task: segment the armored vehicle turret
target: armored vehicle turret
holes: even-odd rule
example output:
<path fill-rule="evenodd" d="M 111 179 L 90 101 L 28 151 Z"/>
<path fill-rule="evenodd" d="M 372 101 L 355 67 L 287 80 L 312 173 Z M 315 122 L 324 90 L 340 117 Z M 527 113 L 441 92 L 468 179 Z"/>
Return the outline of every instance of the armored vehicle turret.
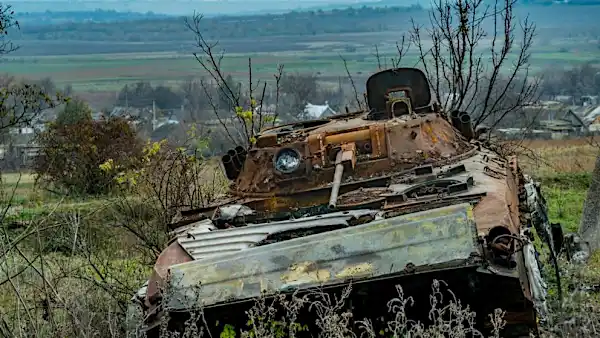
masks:
<path fill-rule="evenodd" d="M 320 286 L 332 293 L 349 283 L 355 283 L 351 297 L 355 319 L 367 318 L 387 312 L 386 302 L 395 296 L 395 285 L 401 285 L 405 293 L 415 298 L 415 316 L 427 317 L 431 281 L 444 280 L 462 302 L 478 313 L 478 324 L 483 330 L 490 314 L 497 308 L 503 309 L 508 324 L 503 336 L 525 336 L 536 331 L 538 319 L 545 316 L 545 285 L 538 263 L 532 230 L 537 230 L 556 253 L 553 236 L 563 236 L 559 228 L 552 228 L 547 216 L 547 208 L 538 183 L 522 173 L 517 157 L 504 157 L 479 140 L 468 112 L 444 112 L 434 99 L 424 72 L 414 68 L 397 68 L 374 73 L 366 82 L 367 109 L 325 119 L 298 122 L 264 129 L 250 148 L 237 147 L 222 156 L 222 167 L 231 184 L 229 197 L 203 209 L 183 210 L 173 225 L 173 240 L 159 258 L 147 285 L 133 298 L 132 313 L 143 314 L 139 329 L 150 335 L 157 330 L 161 315 L 168 311 L 172 322 L 181 324 L 191 309 L 202 306 L 209 322 L 245 324 L 244 310 L 253 304 L 251 300 L 265 294 L 309 290 Z M 159 290 L 163 286 L 171 296 L 167 300 Z M 191 292 L 200 283 L 199 291 Z"/>

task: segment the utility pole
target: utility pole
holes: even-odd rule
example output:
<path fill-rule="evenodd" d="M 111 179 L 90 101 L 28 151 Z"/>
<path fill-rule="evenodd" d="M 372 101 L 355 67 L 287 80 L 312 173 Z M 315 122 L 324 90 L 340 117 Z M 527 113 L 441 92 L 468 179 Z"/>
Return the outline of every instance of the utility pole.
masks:
<path fill-rule="evenodd" d="M 153 117 L 152 122 L 152 130 L 154 131 L 156 130 L 156 126 L 157 122 L 156 117 L 155 100 L 153 100 L 152 105 L 153 103 L 152 110 Z"/>

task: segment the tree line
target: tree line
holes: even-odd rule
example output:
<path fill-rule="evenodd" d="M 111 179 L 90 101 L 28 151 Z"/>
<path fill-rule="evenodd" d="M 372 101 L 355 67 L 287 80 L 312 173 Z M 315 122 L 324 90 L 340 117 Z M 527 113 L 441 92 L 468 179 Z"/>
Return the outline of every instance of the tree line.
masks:
<path fill-rule="evenodd" d="M 322 34 L 369 32 L 378 32 L 405 28 L 410 17 L 424 11 L 420 6 L 400 7 L 389 7 L 377 8 L 364 6 L 359 8 L 336 9 L 329 11 L 290 12 L 283 14 L 206 18 L 202 25 L 208 36 L 223 38 L 248 38 L 261 36 L 304 35 L 308 36 Z M 183 27 L 181 17 L 160 19 L 151 19 L 119 22 L 73 23 L 62 23 L 51 25 L 26 26 L 20 32 L 20 39 L 49 40 L 124 41 L 130 41 L 134 42 L 145 41 L 149 42 L 190 39 L 189 31 Z"/>
<path fill-rule="evenodd" d="M 229 99 L 219 89 L 216 85 L 207 79 L 190 77 L 175 87 L 170 87 L 163 85 L 153 85 L 147 81 L 142 81 L 122 87 L 118 94 L 114 105 L 123 107 L 144 108 L 154 106 L 159 109 L 179 111 L 183 110 L 184 115 L 176 116 L 182 120 L 193 121 L 200 121 L 215 118 L 213 108 L 227 112 L 230 108 Z M 346 81 L 334 87 L 324 87 L 317 75 L 309 73 L 283 73 L 281 80 L 281 87 L 279 91 L 281 105 L 286 107 L 285 112 L 282 117 L 286 121 L 300 120 L 308 118 L 304 110 L 306 103 L 322 104 L 326 102 L 335 109 L 343 109 L 347 92 L 344 88 Z M 235 80 L 231 75 L 226 75 L 225 80 L 230 87 L 243 93 L 243 83 Z M 266 90 L 264 98 L 265 102 L 273 99 L 277 93 Z M 247 102 L 249 97 L 243 97 L 241 101 Z"/>
<path fill-rule="evenodd" d="M 104 10 L 98 9 L 91 11 L 57 11 L 35 12 L 30 12 L 18 13 L 18 19 L 20 23 L 29 26 L 36 26 L 62 23 L 67 22 L 77 22 L 81 23 L 88 22 L 106 22 L 127 21 L 153 19 L 170 17 L 166 15 L 150 12 L 143 13 L 129 12 L 120 12 L 113 10 Z"/>
<path fill-rule="evenodd" d="M 429 10 L 418 5 L 404 6 L 395 6 L 375 7 L 365 6 L 358 8 L 349 7 L 345 9 L 294 11 L 282 14 L 270 14 L 205 18 L 202 23 L 205 35 L 210 38 L 227 39 L 240 39 L 256 37 L 295 36 L 304 36 L 309 37 L 314 35 L 394 31 L 405 31 L 411 28 L 410 20 L 414 19 L 419 22 L 428 20 Z M 18 33 L 19 40 L 42 40 L 57 41 L 62 40 L 128 42 L 158 42 L 190 40 L 189 31 L 181 23 L 183 18 L 178 16 L 162 17 L 157 14 L 120 14 L 113 19 L 108 11 L 106 15 L 94 14 L 93 17 L 99 16 L 98 20 L 87 22 L 76 20 L 46 24 L 42 21 L 24 26 Z M 574 30 L 584 27 L 594 27 L 593 17 L 587 15 L 590 9 L 570 3 L 563 5 L 541 6 L 544 1 L 529 1 L 513 6 L 520 16 L 528 14 L 547 27 Z M 556 15 L 562 15 L 560 25 L 555 20 Z M 493 7 L 494 3 L 486 0 L 485 4 Z"/>
<path fill-rule="evenodd" d="M 550 98 L 557 95 L 567 95 L 577 97 L 588 95 L 594 96 L 600 94 L 600 65 L 593 62 L 589 62 L 584 64 L 564 69 L 554 67 L 543 71 L 543 80 L 541 84 L 541 92 L 545 97 Z"/>

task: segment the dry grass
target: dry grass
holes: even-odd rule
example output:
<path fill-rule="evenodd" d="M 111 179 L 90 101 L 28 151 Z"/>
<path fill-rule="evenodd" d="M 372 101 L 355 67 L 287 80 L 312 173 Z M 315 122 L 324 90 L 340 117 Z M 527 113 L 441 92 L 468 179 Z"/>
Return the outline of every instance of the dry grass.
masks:
<path fill-rule="evenodd" d="M 255 299 L 255 305 L 246 312 L 246 327 L 235 327 L 227 323 L 219 323 L 218 327 L 223 329 L 219 336 L 223 338 L 234 338 L 238 336 L 242 338 L 269 338 L 300 337 L 347 338 L 405 337 L 424 338 L 459 337 L 487 337 L 475 327 L 475 319 L 477 314 L 461 303 L 447 287 L 444 281 L 433 280 L 430 289 L 430 306 L 429 315 L 430 325 L 410 319 L 406 312 L 415 305 L 413 298 L 405 295 L 401 285 L 396 285 L 396 294 L 391 294 L 387 304 L 388 321 L 382 322 L 373 318 L 355 318 L 351 310 L 350 299 L 352 284 L 347 285 L 339 294 L 330 294 L 318 288 L 302 295 L 297 292 L 291 295 L 277 293 Z M 203 309 L 191 309 L 191 318 L 186 321 L 183 336 L 191 338 L 213 337 L 214 328 L 210 328 L 204 316 Z M 497 309 L 487 317 L 491 327 L 490 338 L 501 337 L 506 324 L 503 310 Z M 181 333 L 171 332 L 165 328 L 168 318 L 163 316 L 160 337 L 179 337 Z M 297 319 L 309 312 L 315 323 L 302 323 Z M 199 291 L 200 287 L 193 291 Z"/>
<path fill-rule="evenodd" d="M 599 152 L 600 138 L 580 138 L 582 139 L 562 140 L 534 140 L 524 141 L 519 147 L 523 149 L 520 153 L 520 161 L 525 171 L 539 177 L 560 174 L 591 172 L 594 166 L 595 160 Z"/>
<path fill-rule="evenodd" d="M 537 139 L 533 140 L 523 140 L 522 145 L 530 149 L 550 148 L 573 147 L 592 145 L 596 145 L 600 144 L 600 136 L 595 136 L 593 137 L 586 137 L 569 139 L 559 140 L 561 139 L 551 140 L 541 140 Z"/>

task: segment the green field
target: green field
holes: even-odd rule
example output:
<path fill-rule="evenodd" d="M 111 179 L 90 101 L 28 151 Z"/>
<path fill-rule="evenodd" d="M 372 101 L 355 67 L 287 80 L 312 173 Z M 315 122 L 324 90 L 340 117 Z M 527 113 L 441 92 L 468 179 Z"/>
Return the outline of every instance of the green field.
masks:
<path fill-rule="evenodd" d="M 127 55 L 88 55 L 81 57 L 39 57 L 6 62 L 4 70 L 12 74 L 34 79 L 50 77 L 59 85 L 72 84 L 75 90 L 117 90 L 125 84 L 145 80 L 156 82 L 167 82 L 181 80 L 191 76 L 198 77 L 204 74 L 202 67 L 195 59 L 193 55 L 182 55 L 163 53 L 149 53 L 142 55 L 137 54 Z M 223 70 L 235 77 L 246 77 L 248 72 L 248 57 L 252 57 L 254 75 L 258 78 L 265 79 L 272 79 L 277 70 L 277 63 L 285 64 L 285 70 L 289 72 L 309 72 L 313 73 L 326 72 L 327 76 L 340 76 L 345 75 L 345 69 L 339 56 L 319 56 L 285 55 L 281 56 L 263 55 L 251 55 L 249 56 L 227 56 L 223 62 Z M 361 60 L 348 60 L 348 67 L 352 73 L 374 70 L 376 66 L 375 58 L 361 57 Z"/>
<path fill-rule="evenodd" d="M 206 74 L 191 52 L 186 53 L 176 52 L 161 52 L 44 56 L 26 56 L 9 58 L 2 62 L 2 71 L 15 75 L 33 79 L 50 77 L 59 85 L 71 84 L 76 91 L 118 91 L 123 85 L 140 81 L 147 81 L 165 83 L 182 80 L 187 77 L 199 77 Z M 254 77 L 266 80 L 272 80 L 279 64 L 284 64 L 286 72 L 316 73 L 326 80 L 336 81 L 337 77 L 346 77 L 346 71 L 340 55 L 346 59 L 350 73 L 354 76 L 371 73 L 377 69 L 377 59 L 375 55 L 375 48 L 363 45 L 350 51 L 323 41 L 307 45 L 305 51 L 290 51 L 266 53 L 235 53 L 225 54 L 222 65 L 224 71 L 237 78 L 246 78 L 248 73 L 248 57 L 252 58 Z M 600 51 L 573 51 L 559 52 L 556 46 L 539 46 L 532 51 L 531 64 L 534 72 L 551 67 L 594 61 L 600 59 Z M 387 45 L 379 48 L 380 55 L 389 61 L 396 56 L 389 44 L 392 41 L 384 41 Z M 403 65 L 411 67 L 419 64 L 416 50 L 412 50 L 405 56 Z"/>

